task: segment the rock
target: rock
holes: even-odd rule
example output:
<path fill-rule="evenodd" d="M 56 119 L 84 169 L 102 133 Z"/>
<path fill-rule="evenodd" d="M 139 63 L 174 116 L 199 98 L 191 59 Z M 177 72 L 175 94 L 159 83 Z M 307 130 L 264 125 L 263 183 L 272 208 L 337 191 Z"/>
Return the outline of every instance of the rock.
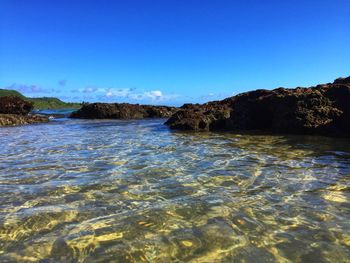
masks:
<path fill-rule="evenodd" d="M 8 114 L 0 114 L 0 126 L 11 126 L 28 124 L 41 123 L 45 123 L 49 121 L 49 120 L 46 116 L 32 115 L 28 115 Z"/>
<path fill-rule="evenodd" d="M 73 248 L 71 248 L 63 238 L 58 238 L 53 244 L 52 246 L 51 253 L 50 257 L 56 261 L 57 262 L 67 262 L 65 263 L 75 262 L 76 258 L 75 257 Z"/>
<path fill-rule="evenodd" d="M 204 130 L 208 130 L 225 129 L 226 120 L 230 117 L 230 108 L 224 104 L 220 104 L 212 103 L 205 105 L 192 104 L 194 105 L 187 104 L 170 117 L 170 119 L 164 124 L 169 125 L 172 129 L 186 130 L 192 130 L 197 131 Z"/>
<path fill-rule="evenodd" d="M 272 90 L 259 90 L 243 93 L 233 97 L 220 101 L 211 102 L 201 105 L 195 105 L 187 104 L 181 107 L 165 124 L 174 129 L 202 131 L 217 130 L 258 130 L 282 133 L 314 134 L 333 135 L 350 135 L 350 77 L 346 78 L 338 79 L 332 84 L 319 85 L 315 87 L 290 89 L 280 88 Z"/>
<path fill-rule="evenodd" d="M 12 114 L 27 115 L 33 108 L 33 104 L 30 102 L 24 100 L 19 97 L 13 96 L 3 96 L 5 97 L 0 97 L 0 113 L 5 114 Z"/>
<path fill-rule="evenodd" d="M 334 81 L 333 84 L 350 84 L 350 76 L 346 78 L 339 78 Z"/>
<path fill-rule="evenodd" d="M 134 104 L 122 103 L 92 103 L 90 104 L 84 104 L 81 109 L 72 113 L 70 117 L 72 118 L 95 119 L 132 119 L 155 118 L 167 118 L 171 116 L 177 110 L 175 107 L 159 106 L 154 106 Z"/>
<path fill-rule="evenodd" d="M 19 97 L 13 96 L 5 96 L 0 98 L 0 126 L 10 126 L 28 124 L 48 122 L 50 120 L 46 116 L 32 115 L 27 115 L 33 108 L 33 104 L 24 100 Z"/>

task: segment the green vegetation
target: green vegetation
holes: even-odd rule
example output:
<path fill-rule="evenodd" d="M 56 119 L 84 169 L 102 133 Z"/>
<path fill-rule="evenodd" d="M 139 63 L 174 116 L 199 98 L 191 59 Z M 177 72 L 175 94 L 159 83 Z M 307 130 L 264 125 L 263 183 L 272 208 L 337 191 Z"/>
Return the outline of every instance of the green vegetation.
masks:
<path fill-rule="evenodd" d="M 34 109 L 77 109 L 81 107 L 81 104 L 79 103 L 68 103 L 64 102 L 57 98 L 51 97 L 44 97 L 40 98 L 27 98 L 27 100 L 33 102 L 34 104 Z"/>
<path fill-rule="evenodd" d="M 33 102 L 34 106 L 34 109 L 77 109 L 81 107 L 81 103 L 68 103 L 64 102 L 57 98 L 52 97 L 32 98 L 26 97 L 18 91 L 14 90 L 0 89 L 0 97 L 7 96 L 17 96 L 27 101 Z"/>
<path fill-rule="evenodd" d="M 0 90 L 0 97 L 7 96 L 17 96 L 23 99 L 26 99 L 26 97 L 22 94 L 19 92 L 15 90 L 1 89 Z"/>

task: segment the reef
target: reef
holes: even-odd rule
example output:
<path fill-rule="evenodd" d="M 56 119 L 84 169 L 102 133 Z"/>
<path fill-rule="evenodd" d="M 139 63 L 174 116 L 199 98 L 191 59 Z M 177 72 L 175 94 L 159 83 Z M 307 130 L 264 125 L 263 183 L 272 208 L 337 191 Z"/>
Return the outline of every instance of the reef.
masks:
<path fill-rule="evenodd" d="M 202 104 L 185 104 L 175 113 L 171 116 L 165 124 L 172 129 L 200 131 L 215 131 L 219 130 L 234 131 L 247 131 L 257 130 L 278 133 L 307 134 L 334 135 L 350 136 L 350 77 L 337 79 L 332 83 L 324 84 L 306 88 L 299 87 L 294 89 L 280 88 L 269 90 L 262 89 L 239 94 L 221 101 L 215 101 Z"/>
<path fill-rule="evenodd" d="M 176 112 L 177 108 L 173 107 L 163 106 L 157 106 L 145 105 L 122 103 L 91 103 L 89 104 L 84 104 L 81 109 L 74 112 L 70 115 L 71 118 L 94 119 L 133 119 L 156 118 L 168 118 Z"/>

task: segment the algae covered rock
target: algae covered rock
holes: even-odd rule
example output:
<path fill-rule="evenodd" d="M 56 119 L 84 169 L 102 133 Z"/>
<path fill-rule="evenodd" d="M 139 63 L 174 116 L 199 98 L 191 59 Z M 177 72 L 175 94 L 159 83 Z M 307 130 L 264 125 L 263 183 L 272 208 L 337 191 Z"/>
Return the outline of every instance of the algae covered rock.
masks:
<path fill-rule="evenodd" d="M 44 123 L 49 121 L 49 118 L 45 116 L 35 115 L 27 115 L 9 114 L 0 114 L 0 126 L 12 126 L 29 124 Z"/>
<path fill-rule="evenodd" d="M 272 90 L 257 90 L 240 94 L 221 101 L 210 102 L 202 105 L 185 105 L 168 120 L 165 124 L 174 129 L 201 131 L 209 131 L 220 130 L 237 131 L 258 130 L 281 133 L 310 134 L 335 135 L 350 136 L 350 77 L 346 78 L 340 78 L 331 83 L 308 88 L 297 88 L 293 89 L 279 88 Z"/>
<path fill-rule="evenodd" d="M 84 104 L 81 109 L 72 113 L 70 117 L 72 118 L 95 119 L 132 119 L 155 118 L 166 118 L 171 116 L 177 109 L 173 107 L 144 105 L 123 103 L 92 103 L 90 104 Z"/>
<path fill-rule="evenodd" d="M 33 111 L 33 104 L 30 102 L 24 100 L 19 97 L 15 96 L 3 96 L 5 97 L 0 97 L 0 113 L 3 114 L 10 114 L 27 115 L 32 109 Z"/>

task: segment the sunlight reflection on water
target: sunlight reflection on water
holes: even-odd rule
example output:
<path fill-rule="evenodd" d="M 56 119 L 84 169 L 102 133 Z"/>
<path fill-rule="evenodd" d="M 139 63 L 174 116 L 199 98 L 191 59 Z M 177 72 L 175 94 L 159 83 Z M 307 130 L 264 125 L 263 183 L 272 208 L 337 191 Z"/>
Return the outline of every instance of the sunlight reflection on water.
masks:
<path fill-rule="evenodd" d="M 62 120 L 47 124 L 5 128 L 0 130 L 0 261 L 57 262 L 239 262 L 346 262 L 350 257 L 350 140 L 319 137 L 251 135 L 219 133 L 188 133 L 172 132 L 162 125 L 163 120 L 125 121 Z"/>

